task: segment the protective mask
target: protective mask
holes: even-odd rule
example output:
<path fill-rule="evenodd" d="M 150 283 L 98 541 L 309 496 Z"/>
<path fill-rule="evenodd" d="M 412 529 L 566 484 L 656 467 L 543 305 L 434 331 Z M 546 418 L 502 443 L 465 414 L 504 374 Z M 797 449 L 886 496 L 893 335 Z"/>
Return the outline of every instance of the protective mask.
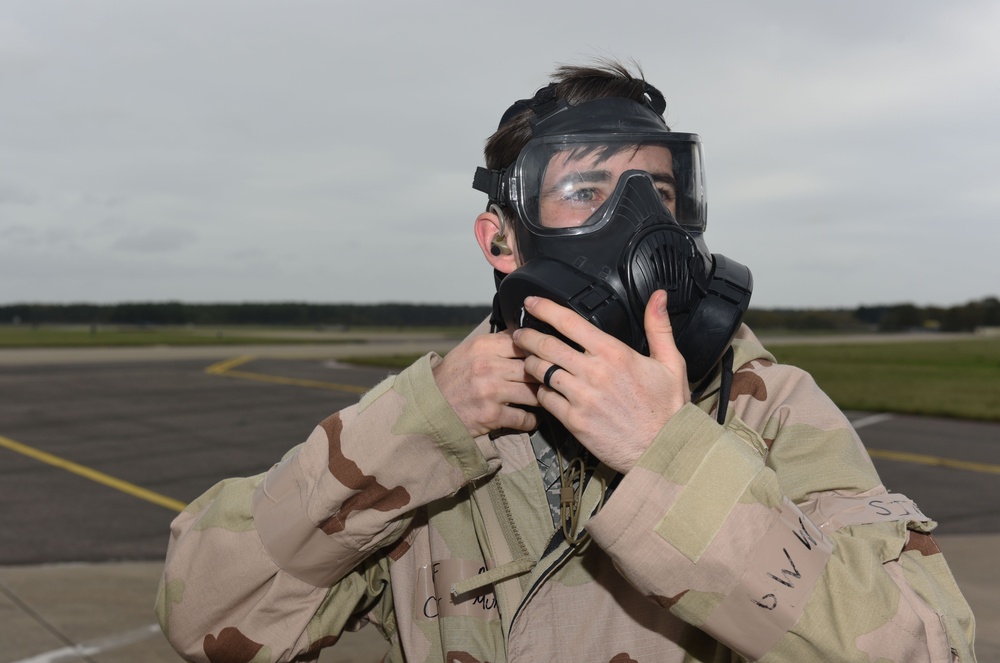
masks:
<path fill-rule="evenodd" d="M 645 106 L 626 99 L 600 99 L 573 107 L 562 102 L 532 123 L 533 136 L 512 166 L 497 173 L 480 169 L 474 186 L 517 215 L 516 241 L 522 265 L 499 282 L 497 302 L 504 322 L 509 329 L 527 325 L 555 335 L 556 331 L 525 313 L 523 299 L 530 295 L 546 297 L 568 307 L 639 352 L 649 354 L 643 323 L 645 306 L 655 289 L 668 290 L 668 309 L 676 343 L 687 364 L 689 382 L 696 385 L 709 376 L 734 338 L 750 300 L 753 279 L 747 267 L 707 250 L 702 235 L 705 225 L 704 181 L 699 137 L 669 132 L 660 116 Z"/>

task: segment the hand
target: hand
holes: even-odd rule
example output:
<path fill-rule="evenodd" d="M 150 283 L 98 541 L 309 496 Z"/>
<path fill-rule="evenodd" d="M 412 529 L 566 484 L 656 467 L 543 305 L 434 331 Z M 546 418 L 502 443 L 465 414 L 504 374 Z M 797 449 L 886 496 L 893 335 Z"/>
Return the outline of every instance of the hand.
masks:
<path fill-rule="evenodd" d="M 485 434 L 500 428 L 528 431 L 537 427 L 537 415 L 511 405 L 538 406 L 537 381 L 526 373 L 524 363 L 525 353 L 513 344 L 510 331 L 469 338 L 448 353 L 432 372 L 440 390 L 473 437 Z"/>
<path fill-rule="evenodd" d="M 518 329 L 513 336 L 514 342 L 529 355 L 524 361 L 528 373 L 540 381 L 553 363 L 561 367 L 552 374 L 549 387 L 538 386 L 537 394 L 540 405 L 562 422 L 570 432 L 602 462 L 620 472 L 628 472 L 670 418 L 690 400 L 685 361 L 676 347 L 666 307 L 666 292 L 660 289 L 649 299 L 643 318 L 651 356 L 646 357 L 596 327 L 573 311 L 546 299 L 530 297 L 525 300 L 525 307 L 531 315 L 549 324 L 570 340 L 585 348 L 579 352 L 557 338 L 529 328 Z"/>

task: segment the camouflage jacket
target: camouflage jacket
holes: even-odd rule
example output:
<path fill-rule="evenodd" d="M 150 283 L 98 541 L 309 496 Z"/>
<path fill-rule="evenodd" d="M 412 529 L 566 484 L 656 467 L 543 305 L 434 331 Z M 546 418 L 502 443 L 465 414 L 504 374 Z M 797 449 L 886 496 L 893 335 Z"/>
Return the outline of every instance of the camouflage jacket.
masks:
<path fill-rule="evenodd" d="M 359 403 L 324 420 L 308 439 L 263 475 L 220 482 L 174 520 L 156 608 L 164 631 L 175 648 L 191 661 L 268 662 L 310 659 L 346 630 L 372 623 L 389 641 L 388 661 L 521 662 L 864 661 L 973 661 L 973 617 L 929 531 L 935 525 L 902 495 L 887 493 L 859 439 L 841 413 L 803 371 L 776 363 L 745 326 L 734 343 L 736 362 L 725 425 L 716 422 L 718 384 L 672 417 L 634 468 L 616 483 L 606 467 L 595 472 L 615 487 L 602 508 L 600 481 L 589 480 L 582 498 L 589 541 L 573 547 L 555 530 L 532 446 L 526 433 L 471 437 L 436 387 L 431 370 L 438 357 L 430 355 L 372 389 Z"/>

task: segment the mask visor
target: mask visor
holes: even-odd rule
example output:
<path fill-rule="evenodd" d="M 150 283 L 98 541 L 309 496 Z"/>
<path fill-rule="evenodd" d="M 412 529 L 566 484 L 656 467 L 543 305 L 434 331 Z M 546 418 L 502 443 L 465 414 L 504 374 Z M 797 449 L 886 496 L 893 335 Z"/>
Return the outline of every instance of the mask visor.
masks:
<path fill-rule="evenodd" d="M 509 191 L 518 216 L 536 233 L 547 235 L 571 235 L 596 231 L 609 219 L 608 204 L 623 172 L 638 170 L 649 173 L 665 207 L 679 224 L 688 231 L 703 232 L 706 225 L 706 192 L 700 141 L 697 135 L 664 132 L 648 134 L 586 134 L 538 137 L 529 142 L 522 151 L 510 174 Z"/>

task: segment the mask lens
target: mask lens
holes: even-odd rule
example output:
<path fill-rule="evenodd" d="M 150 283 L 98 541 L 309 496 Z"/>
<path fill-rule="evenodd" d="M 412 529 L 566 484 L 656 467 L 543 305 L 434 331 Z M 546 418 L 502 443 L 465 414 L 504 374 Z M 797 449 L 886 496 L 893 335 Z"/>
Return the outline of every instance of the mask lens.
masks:
<path fill-rule="evenodd" d="M 673 178 L 669 162 L 669 152 L 657 146 L 618 146 L 614 149 L 607 145 L 583 147 L 557 152 L 551 158 L 543 175 L 539 193 L 538 223 L 544 228 L 569 228 L 583 226 L 592 220 L 596 212 L 611 196 L 622 172 L 632 166 L 642 170 L 657 169 L 667 177 Z M 664 152 L 667 159 L 659 159 L 660 163 L 648 163 L 655 159 L 646 158 L 649 151 Z"/>
<path fill-rule="evenodd" d="M 557 136 L 533 140 L 523 150 L 514 169 L 512 189 L 518 192 L 519 215 L 535 230 L 542 233 L 575 234 L 595 229 L 601 225 L 605 216 L 602 212 L 624 172 L 638 170 L 649 173 L 664 205 L 679 222 L 690 229 L 702 230 L 704 226 L 703 181 L 700 170 L 700 146 L 695 135 L 665 133 L 650 135 Z"/>

